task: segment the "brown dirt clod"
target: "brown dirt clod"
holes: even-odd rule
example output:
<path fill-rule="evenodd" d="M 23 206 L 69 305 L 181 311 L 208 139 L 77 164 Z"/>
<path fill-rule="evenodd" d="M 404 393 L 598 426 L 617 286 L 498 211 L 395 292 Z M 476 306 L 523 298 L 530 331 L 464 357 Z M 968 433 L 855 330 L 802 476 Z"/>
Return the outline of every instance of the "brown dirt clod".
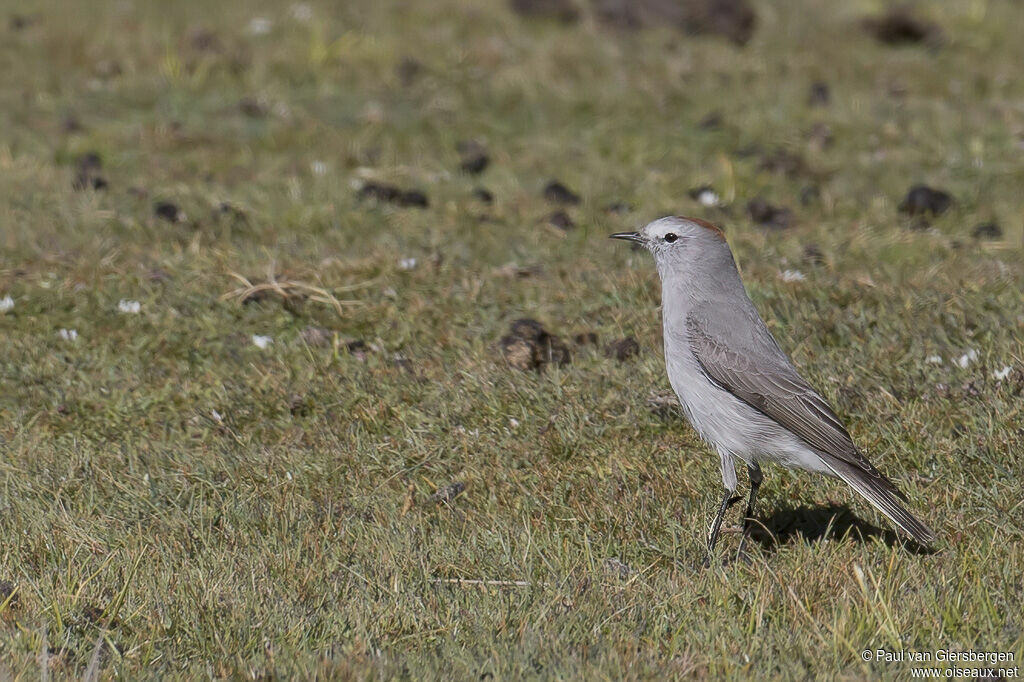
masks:
<path fill-rule="evenodd" d="M 528 318 L 523 318 L 514 321 L 510 326 L 509 333 L 500 339 L 499 346 L 504 357 L 510 366 L 520 370 L 539 370 L 548 364 L 566 365 L 572 360 L 568 346 L 558 337 L 550 334 L 538 321 Z"/>

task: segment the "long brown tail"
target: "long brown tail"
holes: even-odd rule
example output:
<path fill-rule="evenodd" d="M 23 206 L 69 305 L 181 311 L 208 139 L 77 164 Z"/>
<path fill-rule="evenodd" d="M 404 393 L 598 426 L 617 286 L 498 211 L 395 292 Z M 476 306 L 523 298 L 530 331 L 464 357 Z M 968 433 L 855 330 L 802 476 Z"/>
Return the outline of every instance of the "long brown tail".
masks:
<path fill-rule="evenodd" d="M 898 500 L 895 487 L 891 490 L 880 481 L 870 476 L 851 464 L 833 460 L 826 464 L 843 480 L 889 518 L 900 528 L 915 539 L 921 545 L 929 545 L 936 540 L 935 534 L 901 505 Z"/>

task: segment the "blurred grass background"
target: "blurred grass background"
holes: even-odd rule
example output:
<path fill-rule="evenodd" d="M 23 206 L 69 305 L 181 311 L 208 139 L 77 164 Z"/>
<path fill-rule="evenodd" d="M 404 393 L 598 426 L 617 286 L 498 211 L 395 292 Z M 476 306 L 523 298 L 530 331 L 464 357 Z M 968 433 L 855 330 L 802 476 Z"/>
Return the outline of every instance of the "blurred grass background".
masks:
<path fill-rule="evenodd" d="M 659 25 L 635 31 L 606 26 L 588 9 L 574 22 L 516 15 L 505 2 L 176 2 L 0 3 L 0 281 L 3 390 L 0 394 L 0 658 L 5 676 L 168 678 L 389 677 L 473 679 L 828 676 L 906 678 L 908 665 L 861 662 L 862 648 L 1024 650 L 1021 479 L 1024 300 L 1024 93 L 1020 4 L 1006 0 L 921 2 L 916 12 L 941 28 L 941 40 L 899 47 L 880 44 L 861 23 L 886 9 L 877 1 L 761 3 L 748 45 Z M 702 571 L 704 537 L 719 495 L 718 463 L 676 413 L 651 408 L 651 394 L 667 389 L 660 349 L 659 289 L 650 259 L 604 237 L 674 212 L 723 224 L 756 304 L 798 366 L 829 397 L 873 462 L 897 481 L 942 540 L 937 554 L 914 555 L 895 542 L 887 523 L 838 483 L 768 469 L 762 509 L 766 528 L 752 563 Z M 495 345 L 513 319 L 533 317 L 572 347 L 572 363 L 526 372 L 510 367 Z M 897 210 L 909 187 L 920 182 L 949 191 L 956 203 L 925 226 Z M 401 207 L 357 195 L 367 181 L 424 192 L 428 208 Z M 745 209 L 757 197 L 793 212 L 787 229 L 765 229 Z M 477 140 L 491 160 L 479 176 L 460 171 L 459 142 Z M 579 205 L 553 206 L 542 191 L 555 178 L 581 196 Z M 304 296 L 271 292 L 242 304 L 246 286 L 272 278 Z M 603 348 L 623 336 L 638 340 L 639 356 L 616 361 Z M 709 184 L 722 206 L 705 206 L 689 192 Z M 973 237 L 975 226 L 995 221 L 1002 231 L 996 240 Z M 450 500 L 431 499 L 457 482 L 466 490 Z M 549 224 L 558 209 L 575 225 L 566 231 Z M 591 331 L 599 343 L 577 346 L 570 337 Z M 817 83 L 827 86 L 828 101 L 809 101 Z M 120 301 L 138 301 L 139 314 L 120 312 Z"/>

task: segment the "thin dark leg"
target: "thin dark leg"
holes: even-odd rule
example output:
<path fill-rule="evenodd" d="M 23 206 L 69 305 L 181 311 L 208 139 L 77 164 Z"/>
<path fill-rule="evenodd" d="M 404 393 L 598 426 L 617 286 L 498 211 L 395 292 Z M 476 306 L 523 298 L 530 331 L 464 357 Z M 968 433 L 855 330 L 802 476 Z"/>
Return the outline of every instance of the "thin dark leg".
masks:
<path fill-rule="evenodd" d="M 720 533 L 721 525 L 725 514 L 728 508 L 741 498 L 733 496 L 734 491 L 727 490 L 723 499 L 719 510 L 713 522 L 708 542 L 708 556 L 705 565 L 709 566 L 712 560 L 714 553 L 714 549 L 717 543 Z"/>
<path fill-rule="evenodd" d="M 757 463 L 748 465 L 748 472 L 751 488 L 744 520 L 743 533 L 738 554 L 744 556 L 744 548 L 753 527 L 757 492 L 763 480 L 763 474 Z"/>

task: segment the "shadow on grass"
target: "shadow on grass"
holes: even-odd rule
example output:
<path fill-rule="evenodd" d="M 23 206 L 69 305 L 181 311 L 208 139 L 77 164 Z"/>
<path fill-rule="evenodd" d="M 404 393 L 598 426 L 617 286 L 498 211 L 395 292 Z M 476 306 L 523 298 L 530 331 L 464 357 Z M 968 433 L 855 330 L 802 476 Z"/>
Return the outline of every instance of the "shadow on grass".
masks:
<path fill-rule="evenodd" d="M 798 541 L 817 542 L 823 539 L 867 542 L 877 538 L 890 547 L 900 546 L 912 554 L 933 554 L 935 550 L 903 537 L 893 530 L 876 526 L 861 519 L 849 508 L 846 504 L 817 507 L 776 508 L 770 515 L 761 516 L 750 538 L 760 544 L 765 551 L 772 552 L 780 546 Z"/>

